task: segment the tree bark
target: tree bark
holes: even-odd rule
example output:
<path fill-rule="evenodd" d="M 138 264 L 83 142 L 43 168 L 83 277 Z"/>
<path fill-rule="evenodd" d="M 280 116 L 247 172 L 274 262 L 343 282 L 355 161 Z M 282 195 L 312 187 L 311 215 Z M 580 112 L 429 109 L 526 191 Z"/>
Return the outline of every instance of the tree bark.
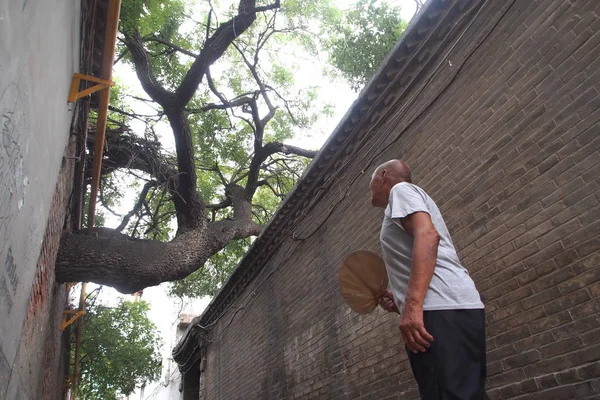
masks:
<path fill-rule="evenodd" d="M 259 234 L 262 228 L 250 219 L 232 219 L 206 224 L 204 228 L 198 228 L 180 233 L 170 242 L 135 239 L 109 228 L 93 228 L 74 233 L 63 233 L 57 257 L 55 273 L 57 282 L 92 282 L 113 287 L 123 293 L 134 293 L 144 288 L 157 285 L 163 282 L 182 279 L 198 269 L 213 255 L 224 248 L 232 240 Z"/>

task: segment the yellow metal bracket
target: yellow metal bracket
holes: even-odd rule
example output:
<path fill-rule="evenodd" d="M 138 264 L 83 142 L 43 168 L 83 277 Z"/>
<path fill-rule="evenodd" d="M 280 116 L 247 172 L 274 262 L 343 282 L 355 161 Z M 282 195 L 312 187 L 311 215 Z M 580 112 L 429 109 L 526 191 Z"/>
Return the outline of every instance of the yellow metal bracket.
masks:
<path fill-rule="evenodd" d="M 113 85 L 110 80 L 106 80 L 87 75 L 76 73 L 74 73 L 71 86 L 69 91 L 68 100 L 69 103 L 75 102 L 79 99 L 96 92 L 107 88 Z M 81 80 L 85 80 L 87 81 L 96 83 L 97 84 L 79 92 L 79 88 Z"/>
<path fill-rule="evenodd" d="M 61 325 L 61 330 L 65 329 L 71 324 L 86 313 L 85 311 L 73 310 L 65 310 L 63 313 L 63 319 Z M 69 319 L 67 319 L 69 315 L 74 315 Z"/>

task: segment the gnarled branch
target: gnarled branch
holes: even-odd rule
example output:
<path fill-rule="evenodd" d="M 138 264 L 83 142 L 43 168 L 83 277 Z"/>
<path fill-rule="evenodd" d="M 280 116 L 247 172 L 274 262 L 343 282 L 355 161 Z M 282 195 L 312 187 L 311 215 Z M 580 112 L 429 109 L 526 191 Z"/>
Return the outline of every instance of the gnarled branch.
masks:
<path fill-rule="evenodd" d="M 117 232 L 121 232 L 127 225 L 132 216 L 138 213 L 145 201 L 147 196 L 150 189 L 157 186 L 157 181 L 148 181 L 144 186 L 136 203 L 131 211 L 127 213 L 120 224 L 116 229 Z"/>
<path fill-rule="evenodd" d="M 199 55 L 194 62 L 176 91 L 176 99 L 175 104 L 179 107 L 185 107 L 196 91 L 209 66 L 213 64 L 227 49 L 235 39 L 249 28 L 256 19 L 256 13 L 273 9 L 280 8 L 280 1 L 276 0 L 273 4 L 262 7 L 255 7 L 255 0 L 241 0 L 238 7 L 238 14 L 231 19 L 220 25 L 206 41 L 204 47 Z"/>
<path fill-rule="evenodd" d="M 147 51 L 144 48 L 139 32 L 130 33 L 124 33 L 124 42 L 131 53 L 131 56 L 134 63 L 136 72 L 142 86 L 146 93 L 156 102 L 165 108 L 169 105 L 173 103 L 175 96 L 159 84 L 155 77 L 150 64 Z"/>

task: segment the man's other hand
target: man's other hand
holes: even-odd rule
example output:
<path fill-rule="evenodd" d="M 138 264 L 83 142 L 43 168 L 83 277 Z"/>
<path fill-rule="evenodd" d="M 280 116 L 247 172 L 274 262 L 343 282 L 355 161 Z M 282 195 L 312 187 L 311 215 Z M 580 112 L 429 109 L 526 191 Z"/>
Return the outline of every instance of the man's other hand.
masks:
<path fill-rule="evenodd" d="M 390 312 L 399 313 L 397 306 L 394 301 L 392 293 L 388 290 L 386 290 L 380 297 L 378 301 L 379 304 L 385 311 Z"/>

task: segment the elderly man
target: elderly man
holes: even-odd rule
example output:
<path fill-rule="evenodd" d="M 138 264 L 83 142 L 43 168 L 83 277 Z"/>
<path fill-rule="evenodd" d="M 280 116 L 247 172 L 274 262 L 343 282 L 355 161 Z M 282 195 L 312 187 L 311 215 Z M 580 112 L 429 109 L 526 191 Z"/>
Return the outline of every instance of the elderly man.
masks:
<path fill-rule="evenodd" d="M 439 400 L 443 399 L 472 400 L 488 399 L 485 391 L 486 365 L 484 305 L 467 270 L 461 265 L 447 228 L 438 207 L 425 191 L 412 183 L 410 169 L 403 160 L 391 160 L 381 165 L 374 171 L 370 184 L 373 206 L 384 208 L 385 212 L 380 235 L 382 250 L 391 288 L 380 300 L 380 305 L 387 311 L 400 313 L 400 331 L 407 348 L 409 360 L 423 400 Z"/>

